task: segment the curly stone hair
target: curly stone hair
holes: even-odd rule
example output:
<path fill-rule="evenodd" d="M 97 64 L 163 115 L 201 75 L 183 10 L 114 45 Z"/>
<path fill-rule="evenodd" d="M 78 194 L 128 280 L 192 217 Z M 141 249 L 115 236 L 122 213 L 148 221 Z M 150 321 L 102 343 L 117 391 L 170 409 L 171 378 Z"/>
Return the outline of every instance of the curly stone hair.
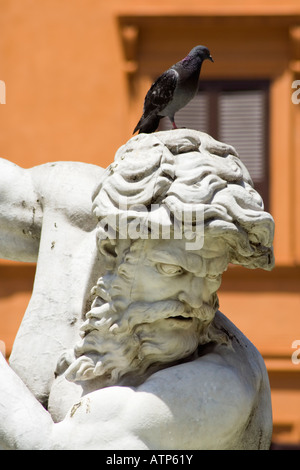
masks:
<path fill-rule="evenodd" d="M 253 186 L 252 179 L 233 147 L 217 141 L 205 133 L 187 129 L 181 129 L 173 131 L 166 131 L 153 134 L 141 134 L 132 138 L 116 152 L 115 161 L 106 170 L 93 195 L 93 210 L 99 221 L 98 236 L 99 240 L 120 235 L 117 228 L 122 226 L 122 220 L 126 218 L 126 223 L 138 218 L 150 231 L 153 223 L 157 220 L 158 208 L 164 208 L 163 216 L 159 218 L 159 225 L 174 227 L 175 222 L 182 222 L 182 213 L 190 214 L 191 225 L 196 222 L 197 210 L 203 214 L 204 232 L 210 236 L 224 239 L 229 249 L 229 262 L 251 268 L 261 268 L 270 271 L 274 265 L 273 247 L 274 223 L 272 216 L 264 210 L 262 199 Z"/>

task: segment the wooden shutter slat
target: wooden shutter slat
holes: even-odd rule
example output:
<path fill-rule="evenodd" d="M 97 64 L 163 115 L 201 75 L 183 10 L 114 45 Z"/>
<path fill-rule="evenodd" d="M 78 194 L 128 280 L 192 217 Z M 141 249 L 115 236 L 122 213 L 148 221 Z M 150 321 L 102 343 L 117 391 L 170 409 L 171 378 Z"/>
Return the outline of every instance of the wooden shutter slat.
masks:
<path fill-rule="evenodd" d="M 234 146 L 239 154 L 241 159 L 247 167 L 254 181 L 261 182 L 265 179 L 265 166 L 264 162 L 265 154 L 265 105 L 264 107 L 265 93 L 263 90 L 247 90 L 243 91 L 224 91 L 219 94 L 219 139 Z"/>

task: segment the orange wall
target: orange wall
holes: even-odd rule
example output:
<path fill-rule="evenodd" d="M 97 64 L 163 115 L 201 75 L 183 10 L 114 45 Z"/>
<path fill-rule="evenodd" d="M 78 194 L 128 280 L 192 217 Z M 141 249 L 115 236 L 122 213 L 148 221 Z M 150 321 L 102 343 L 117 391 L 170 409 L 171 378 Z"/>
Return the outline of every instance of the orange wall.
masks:
<path fill-rule="evenodd" d="M 111 162 L 117 149 L 129 139 L 141 112 L 145 92 L 154 76 L 176 60 L 191 45 L 204 43 L 212 48 L 215 65 L 202 71 L 207 79 L 234 75 L 238 77 L 251 76 L 272 78 L 270 128 L 271 154 L 270 166 L 271 180 L 271 210 L 276 222 L 275 247 L 277 266 L 272 273 L 250 272 L 233 268 L 225 274 L 220 294 L 221 309 L 254 343 L 265 357 L 271 379 L 276 440 L 300 443 L 300 367 L 291 363 L 291 342 L 300 338 L 300 242 L 299 233 L 300 181 L 299 139 L 300 105 L 291 105 L 291 81 L 299 77 L 289 62 L 300 60 L 299 44 L 295 33 L 295 49 L 291 45 L 290 24 L 300 24 L 300 0 L 255 0 L 249 1 L 193 0 L 59 0 L 0 0 L 0 79 L 6 84 L 6 105 L 0 105 L 0 155 L 24 167 L 29 167 L 50 161 L 71 160 L 94 163 L 105 167 Z M 0 339 L 5 341 L 8 353 L 29 299 L 34 276 L 34 267 L 0 260 Z M 136 17 L 139 24 L 137 44 L 122 40 L 120 24 L 133 24 Z M 185 24 L 181 19 L 182 15 L 190 17 Z M 250 19 L 241 24 L 241 16 Z M 201 19 L 201 29 L 196 20 L 197 16 Z"/>
<path fill-rule="evenodd" d="M 54 160 L 70 160 L 87 161 L 105 166 L 112 161 L 116 149 L 130 137 L 131 129 L 127 124 L 127 85 L 122 63 L 123 54 L 121 41 L 117 29 L 117 13 L 126 12 L 153 14 L 158 11 L 170 15 L 179 13 L 229 15 L 249 13 L 278 14 L 282 12 L 299 13 L 299 1 L 265 0 L 253 0 L 249 2 L 212 0 L 208 2 L 191 0 L 181 2 L 172 0 L 0 0 L 0 80 L 5 81 L 7 94 L 6 105 L 0 107 L 0 155 L 21 165 L 30 166 Z M 203 39 L 199 31 L 199 43 Z"/>
<path fill-rule="evenodd" d="M 124 77 L 120 68 L 121 48 L 116 31 L 116 26 L 111 14 L 111 1 L 45 0 L 2 0 L 0 7 L 0 79 L 6 82 L 6 105 L 0 107 L 1 134 L 0 139 L 0 155 L 26 167 L 57 160 L 74 160 L 95 163 L 105 166 L 112 161 L 115 151 L 129 137 L 123 124 L 126 119 Z"/>

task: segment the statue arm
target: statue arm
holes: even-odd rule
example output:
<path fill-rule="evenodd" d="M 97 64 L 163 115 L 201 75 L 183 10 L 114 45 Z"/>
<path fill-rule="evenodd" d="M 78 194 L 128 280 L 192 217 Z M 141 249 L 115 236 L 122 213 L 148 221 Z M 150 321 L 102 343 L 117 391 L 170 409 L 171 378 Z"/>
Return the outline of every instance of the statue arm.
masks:
<path fill-rule="evenodd" d="M 55 214 L 61 213 L 71 226 L 75 226 L 81 231 L 90 232 L 95 226 L 96 220 L 91 211 L 91 197 L 93 189 L 104 171 L 102 167 L 79 162 L 58 162 L 39 165 L 29 169 L 24 169 L 9 161 L 0 158 L 0 258 L 31 262 L 36 262 L 40 245 L 41 231 L 46 212 L 49 223 L 55 222 Z"/>
<path fill-rule="evenodd" d="M 39 245 L 42 221 L 42 205 L 40 200 L 34 189 L 30 170 L 24 169 L 4 159 L 0 159 L 0 258 L 29 262 L 36 262 Z"/>
<path fill-rule="evenodd" d="M 130 448 L 142 448 L 134 438 L 128 440 L 128 434 L 119 418 L 124 412 L 127 403 L 131 401 L 131 396 L 135 394 L 132 389 L 125 387 L 114 387 L 101 390 L 81 399 L 79 403 L 75 403 L 63 421 L 59 423 L 54 423 L 49 412 L 44 408 L 10 367 L 0 352 L 0 450 L 34 450 L 105 449 L 105 445 L 118 447 L 120 441 L 126 437 L 126 441 Z M 95 401 L 94 394 L 99 395 Z"/>
<path fill-rule="evenodd" d="M 51 431 L 53 427 L 53 422 L 50 415 L 35 398 L 21 380 L 8 365 L 1 353 L 0 354 L 0 419 L 0 450 L 29 449 L 38 449 L 42 448 L 43 442 L 48 442 Z"/>
<path fill-rule="evenodd" d="M 194 368 L 194 362 L 157 372 L 141 386 L 136 388 L 124 387 L 109 387 L 94 392 L 81 398 L 79 402 L 74 404 L 61 423 L 54 423 L 50 415 L 38 402 L 2 358 L 0 365 L 0 448 L 19 449 L 160 449 L 213 449 L 229 449 L 233 441 L 245 429 L 254 401 L 252 395 L 229 368 L 215 367 L 214 361 L 209 360 L 198 370 Z"/>

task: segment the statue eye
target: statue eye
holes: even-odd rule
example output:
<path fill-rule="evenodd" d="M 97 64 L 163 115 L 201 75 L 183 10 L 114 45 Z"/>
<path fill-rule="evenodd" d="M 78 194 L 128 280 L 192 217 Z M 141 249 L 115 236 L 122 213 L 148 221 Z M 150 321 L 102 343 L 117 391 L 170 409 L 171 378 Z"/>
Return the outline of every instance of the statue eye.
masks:
<path fill-rule="evenodd" d="M 157 270 L 162 274 L 169 276 L 174 276 L 182 274 L 184 271 L 184 270 L 181 266 L 169 264 L 162 263 L 158 263 L 160 264 L 157 264 Z"/>

